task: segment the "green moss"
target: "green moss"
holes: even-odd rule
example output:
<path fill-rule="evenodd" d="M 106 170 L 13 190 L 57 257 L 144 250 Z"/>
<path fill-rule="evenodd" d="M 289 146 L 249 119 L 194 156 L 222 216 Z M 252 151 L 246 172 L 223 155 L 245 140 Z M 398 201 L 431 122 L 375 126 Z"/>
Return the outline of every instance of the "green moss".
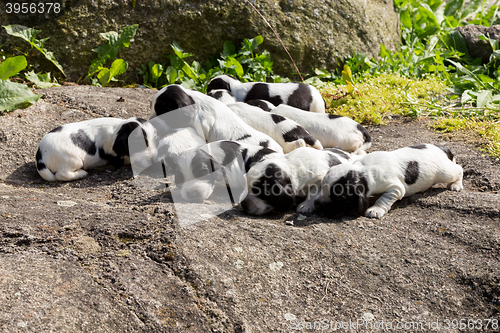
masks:
<path fill-rule="evenodd" d="M 436 77 L 430 76 L 424 79 L 420 80 L 409 79 L 395 75 L 384 74 L 377 77 L 372 77 L 361 83 L 356 84 L 360 94 L 354 94 L 341 99 L 337 99 L 333 96 L 340 95 L 346 91 L 346 86 L 330 84 L 323 86 L 320 90 L 327 103 L 328 112 L 350 117 L 361 123 L 383 124 L 394 115 L 399 115 L 408 116 L 413 115 L 413 111 L 407 103 L 409 97 L 418 100 L 428 100 L 445 92 L 445 83 Z"/>
<path fill-rule="evenodd" d="M 430 127 L 441 132 L 461 132 L 470 131 L 481 137 L 485 142 L 482 146 L 482 150 L 495 157 L 500 159 L 500 123 L 486 120 L 480 120 L 472 118 L 467 118 L 458 117 L 454 118 L 440 118 L 431 123 Z"/>

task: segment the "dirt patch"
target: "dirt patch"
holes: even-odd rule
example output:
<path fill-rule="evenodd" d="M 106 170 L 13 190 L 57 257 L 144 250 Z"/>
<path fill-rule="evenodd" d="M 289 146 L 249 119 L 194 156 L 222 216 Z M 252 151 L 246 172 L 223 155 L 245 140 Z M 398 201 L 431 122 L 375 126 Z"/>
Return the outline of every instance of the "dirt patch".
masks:
<path fill-rule="evenodd" d="M 184 227 L 179 226 L 171 196 L 166 188 L 148 189 L 134 183 L 130 168 L 104 167 L 90 171 L 86 179 L 68 183 L 47 183 L 35 172 L 34 157 L 38 142 L 49 130 L 61 124 L 110 115 L 125 118 L 135 116 L 148 117 L 150 100 L 155 91 L 145 89 L 112 89 L 76 86 L 40 90 L 44 96 L 35 106 L 0 116 L 0 330 L 23 332 L 44 331 L 73 332 L 284 332 L 321 322 L 325 331 L 327 325 L 372 318 L 371 323 L 414 325 L 409 331 L 425 331 L 438 320 L 440 331 L 446 328 L 447 320 L 500 318 L 500 163 L 480 152 L 477 146 L 428 130 L 425 122 L 400 118 L 386 126 L 369 128 L 373 138 L 373 150 L 390 150 L 418 143 L 447 144 L 465 171 L 464 192 L 456 193 L 439 186 L 400 201 L 382 220 L 344 217 L 338 220 L 325 219 L 315 214 L 301 216 L 292 212 L 257 218 L 248 216 L 236 208 L 203 222 Z M 371 331 L 364 326 L 354 329 L 350 331 Z M 451 326 L 448 332 L 459 332 Z"/>

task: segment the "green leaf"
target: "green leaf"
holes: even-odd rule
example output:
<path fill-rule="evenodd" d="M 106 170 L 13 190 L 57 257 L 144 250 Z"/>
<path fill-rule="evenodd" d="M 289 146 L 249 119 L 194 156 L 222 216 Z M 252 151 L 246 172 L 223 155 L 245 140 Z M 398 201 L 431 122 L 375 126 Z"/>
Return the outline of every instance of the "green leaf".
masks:
<path fill-rule="evenodd" d="M 346 83 L 351 82 L 352 82 L 352 73 L 350 67 L 348 65 L 344 65 L 344 68 L 342 72 L 342 78 Z"/>
<path fill-rule="evenodd" d="M 400 13 L 400 16 L 401 22 L 405 28 L 410 29 L 411 29 L 412 25 L 412 22 L 410 12 L 408 8 Z"/>
<path fill-rule="evenodd" d="M 166 74 L 167 80 L 169 84 L 173 84 L 176 82 L 177 76 L 177 70 L 173 67 L 172 66 L 168 66 L 166 70 Z"/>
<path fill-rule="evenodd" d="M 163 66 L 160 64 L 154 64 L 151 69 L 152 79 L 155 83 L 156 82 L 163 72 Z"/>
<path fill-rule="evenodd" d="M 447 16 L 451 16 L 455 15 L 460 8 L 462 8 L 464 1 L 465 0 L 449 0 L 446 4 L 444 11 L 444 15 Z"/>
<path fill-rule="evenodd" d="M 227 61 L 226 62 L 226 67 L 229 68 L 233 69 L 239 77 L 243 76 L 244 74 L 244 70 L 241 64 L 233 57 L 229 57 Z"/>
<path fill-rule="evenodd" d="M 236 50 L 235 45 L 231 42 L 226 40 L 223 45 L 223 49 L 222 56 L 224 58 L 235 55 L 236 54 Z"/>
<path fill-rule="evenodd" d="M 3 62 L 0 65 L 0 80 L 5 80 L 19 73 L 19 72 L 27 67 L 27 62 L 25 57 L 23 56 L 15 56 L 17 57 L 12 57 L 8 58 Z"/>
<path fill-rule="evenodd" d="M 484 91 L 480 91 L 477 97 L 477 107 L 481 108 L 486 106 L 488 103 L 492 101 L 492 99 L 493 95 L 491 90 L 482 90 Z"/>
<path fill-rule="evenodd" d="M 104 87 L 110 82 L 111 78 L 110 73 L 110 69 L 106 68 L 102 68 L 104 69 L 101 69 L 97 76 L 98 79 L 101 85 Z"/>
<path fill-rule="evenodd" d="M 20 25 L 12 25 L 8 26 L 4 26 L 8 34 L 21 38 L 29 42 L 32 48 L 34 47 L 45 56 L 45 58 L 52 62 L 61 73 L 66 77 L 66 75 L 61 65 L 57 61 L 54 56 L 53 53 L 43 48 L 45 41 L 49 40 L 47 38 L 40 40 L 36 40 L 36 35 L 42 30 L 37 30 Z"/>
<path fill-rule="evenodd" d="M 26 103 L 30 105 L 35 103 L 42 96 L 34 94 L 26 85 L 16 83 L 6 80 L 0 82 L 0 112 L 7 111 L 11 111 Z"/>
<path fill-rule="evenodd" d="M 25 74 L 26 79 L 38 86 L 40 89 L 49 88 L 55 86 L 60 86 L 56 83 L 52 83 L 50 78 L 50 74 L 48 73 L 44 75 L 42 74 L 35 74 L 33 70 Z"/>
<path fill-rule="evenodd" d="M 263 43 L 263 37 L 261 36 L 257 36 L 252 39 L 249 40 L 251 44 L 251 49 L 249 49 L 253 52 L 259 45 Z"/>
<path fill-rule="evenodd" d="M 124 73 L 128 68 L 128 63 L 126 62 L 122 59 L 116 59 L 112 64 L 110 70 L 110 79 L 114 78 Z"/>
<path fill-rule="evenodd" d="M 172 48 L 175 54 L 178 58 L 183 59 L 188 57 L 193 56 L 193 54 L 187 53 L 185 53 L 181 47 L 174 41 L 173 42 L 171 45 Z"/>

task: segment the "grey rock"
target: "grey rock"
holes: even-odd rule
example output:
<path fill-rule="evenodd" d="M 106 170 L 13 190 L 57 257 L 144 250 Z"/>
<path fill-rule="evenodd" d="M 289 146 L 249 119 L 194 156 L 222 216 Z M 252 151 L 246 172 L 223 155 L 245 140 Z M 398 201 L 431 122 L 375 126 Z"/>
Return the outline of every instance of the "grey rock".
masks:
<path fill-rule="evenodd" d="M 465 26 L 456 28 L 464 38 L 466 42 L 468 51 L 473 58 L 481 58 L 483 63 L 487 63 L 493 51 L 489 43 L 486 41 L 477 38 L 482 35 L 489 35 L 489 37 L 493 39 L 500 40 L 500 25 L 488 27 L 476 25 L 467 25 Z"/>
<path fill-rule="evenodd" d="M 56 57 L 73 81 L 86 75 L 91 61 L 97 54 L 91 51 L 106 41 L 98 34 L 110 31 L 117 31 L 130 24 L 139 24 L 139 29 L 130 47 L 119 51 L 118 56 L 130 63 L 126 77 L 139 82 L 139 74 L 134 70 L 151 61 L 161 63 L 166 61 L 165 55 L 173 53 L 169 45 L 175 40 L 188 52 L 195 54 L 195 59 L 203 62 L 221 53 L 224 40 L 231 40 L 238 48 L 243 39 L 263 35 L 265 41 L 260 50 L 266 49 L 271 52 L 275 71 L 288 76 L 297 71 L 276 37 L 263 20 L 244 0 L 214 1 L 181 0 L 127 1 L 66 0 L 59 14 L 7 14 L 5 5 L 0 7 L 0 21 L 3 25 L 20 24 L 42 30 L 37 39 L 50 37 L 45 45 Z M 310 72 L 313 67 L 331 69 L 335 67 L 335 58 L 362 51 L 371 56 L 377 56 L 382 42 L 389 50 L 399 47 L 399 19 L 391 0 L 368 0 L 360 1 L 338 0 L 319 1 L 292 0 L 278 1 L 264 0 L 259 2 L 251 1 L 278 33 L 302 72 Z M 24 51 L 29 47 L 26 42 L 7 35 L 3 27 L 0 31 L 0 44 L 6 50 L 18 45 Z M 44 58 L 35 57 L 30 61 L 38 61 L 41 69 L 57 72 Z"/>

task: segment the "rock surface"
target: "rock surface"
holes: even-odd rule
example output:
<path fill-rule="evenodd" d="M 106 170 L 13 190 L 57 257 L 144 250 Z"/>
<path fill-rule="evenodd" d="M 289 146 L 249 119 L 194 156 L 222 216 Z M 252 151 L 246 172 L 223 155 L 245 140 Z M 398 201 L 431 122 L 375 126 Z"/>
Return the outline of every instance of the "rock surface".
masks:
<path fill-rule="evenodd" d="M 490 57 L 493 52 L 492 48 L 488 41 L 480 40 L 482 39 L 477 38 L 482 35 L 489 35 L 489 37 L 493 39 L 500 40 L 500 25 L 488 27 L 476 25 L 468 25 L 456 28 L 464 38 L 466 42 L 468 51 L 473 58 L 481 58 L 483 63 L 488 63 Z"/>
<path fill-rule="evenodd" d="M 312 214 L 304 216 L 291 212 L 256 218 L 248 216 L 236 208 L 211 219 L 185 227 L 180 224 L 168 190 L 138 187 L 129 168 L 102 167 L 91 171 L 86 179 L 65 183 L 47 183 L 35 172 L 34 157 L 39 140 L 51 129 L 62 124 L 109 115 L 126 118 L 132 116 L 147 117 L 149 101 L 155 92 L 147 89 L 118 89 L 77 86 L 40 90 L 44 97 L 29 108 L 0 116 L 0 332 L 288 332 L 314 322 L 335 326 L 345 322 L 372 319 L 373 323 L 391 323 L 394 331 L 398 325 L 414 325 L 409 331 L 432 331 L 415 326 L 438 322 L 440 331 L 459 332 L 445 329 L 448 320 L 500 318 L 500 162 L 483 155 L 473 146 L 441 136 L 424 128 L 425 123 L 400 119 L 386 126 L 369 128 L 374 142 L 373 150 L 387 150 L 424 142 L 448 144 L 465 170 L 464 191 L 456 193 L 439 186 L 400 201 L 382 220 L 346 217 L 335 221 Z M 350 331 L 370 331 L 364 325 Z"/>
<path fill-rule="evenodd" d="M 0 21 L 3 25 L 20 24 L 42 30 L 38 38 L 50 37 L 45 47 L 52 52 L 73 80 L 86 75 L 91 61 L 97 55 L 91 50 L 106 42 L 99 33 L 119 30 L 131 24 L 139 24 L 139 29 L 130 48 L 119 51 L 118 55 L 129 63 L 129 69 L 125 75 L 138 82 L 139 77 L 135 69 L 152 61 L 161 63 L 166 61 L 165 54 L 172 54 L 170 45 L 174 40 L 188 52 L 195 54 L 197 60 L 204 62 L 221 53 L 224 40 L 231 40 L 239 49 L 242 39 L 263 35 L 265 42 L 258 50 L 266 49 L 271 52 L 275 72 L 288 75 L 296 70 L 275 36 L 263 20 L 245 1 L 235 0 L 202 1 L 198 0 L 110 1 L 78 0 L 65 0 L 59 13 L 33 14 L 8 14 L 4 6 L 0 7 Z M 363 50 L 367 55 L 378 56 L 381 42 L 391 50 L 399 45 L 399 19 L 391 0 L 342 0 L 338 1 L 302 0 L 252 1 L 281 37 L 301 71 L 310 72 L 313 67 L 332 69 L 335 65 L 335 57 L 342 57 Z M 29 47 L 27 43 L 7 35 L 2 27 L 0 34 L 0 43 L 7 52 L 13 44 L 26 51 Z M 43 59 L 38 59 L 45 70 L 55 72 L 54 68 Z"/>

